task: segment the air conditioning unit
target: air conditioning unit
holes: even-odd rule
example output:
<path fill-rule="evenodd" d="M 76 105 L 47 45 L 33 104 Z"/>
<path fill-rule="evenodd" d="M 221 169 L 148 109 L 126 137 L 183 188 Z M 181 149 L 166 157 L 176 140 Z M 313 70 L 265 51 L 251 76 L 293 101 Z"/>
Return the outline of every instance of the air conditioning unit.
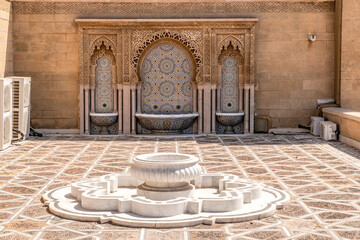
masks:
<path fill-rule="evenodd" d="M 336 123 L 329 121 L 321 121 L 320 124 L 320 137 L 324 140 L 337 140 L 337 127 Z"/>
<path fill-rule="evenodd" d="M 30 128 L 30 100 L 31 78 L 29 77 L 7 77 L 13 80 L 13 129 L 17 130 L 24 134 L 26 140 L 29 136 Z M 13 134 L 13 139 L 17 139 L 22 137 L 21 134 L 14 131 Z"/>
<path fill-rule="evenodd" d="M 8 79 L 0 78 L 0 150 L 3 150 L 11 146 L 12 136 L 12 79 Z"/>
<path fill-rule="evenodd" d="M 313 116 L 311 118 L 310 130 L 311 134 L 315 135 L 316 136 L 320 136 L 320 122 L 325 120 L 323 119 L 325 118 Z"/>

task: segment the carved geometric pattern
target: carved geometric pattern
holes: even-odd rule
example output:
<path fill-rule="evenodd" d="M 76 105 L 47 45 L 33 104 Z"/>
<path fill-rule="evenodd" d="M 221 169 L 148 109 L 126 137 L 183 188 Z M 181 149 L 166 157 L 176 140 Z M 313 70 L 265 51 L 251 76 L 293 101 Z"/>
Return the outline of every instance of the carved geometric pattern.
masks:
<path fill-rule="evenodd" d="M 106 13 L 113 13 L 120 17 L 128 17 L 134 14 L 150 17 L 153 16 L 169 16 L 196 17 L 218 16 L 223 16 L 222 14 L 258 13 L 281 12 L 295 12 L 304 13 L 327 12 L 334 12 L 335 8 L 335 2 L 330 0 L 322 2 L 257 2 L 251 3 L 237 2 L 215 3 L 204 2 L 188 3 L 112 3 L 88 2 L 85 4 L 82 2 L 65 2 L 61 3 L 41 2 L 12 2 L 13 6 L 13 13 L 36 14 L 53 14 L 62 13 L 66 14 L 75 13 L 93 14 Z"/>
<path fill-rule="evenodd" d="M 200 30 L 178 30 L 172 31 L 168 30 L 164 31 L 154 30 L 135 30 L 132 34 L 132 50 L 133 48 L 132 64 L 136 70 L 138 61 L 144 49 L 153 42 L 159 39 L 164 38 L 169 38 L 174 39 L 182 43 L 187 46 L 194 56 L 196 62 L 197 68 L 197 72 L 201 68 L 202 58 L 202 34 Z"/>
<path fill-rule="evenodd" d="M 140 67 L 138 63 L 145 49 L 159 39 L 173 41 L 178 41 L 186 46 L 187 50 L 191 52 L 192 57 L 195 61 L 194 70 L 194 79 L 196 83 L 206 82 L 211 80 L 212 83 L 220 82 L 218 70 L 218 57 L 221 53 L 221 49 L 228 46 L 231 42 L 234 47 L 240 51 L 244 68 L 244 83 L 254 83 L 256 76 L 247 76 L 251 74 L 255 75 L 255 65 L 254 58 L 255 38 L 254 25 L 257 21 L 241 22 L 233 24 L 220 23 L 215 23 L 199 24 L 197 27 L 187 23 L 175 25 L 170 22 L 163 26 L 152 24 L 146 26 L 129 23 L 129 25 L 113 25 L 109 23 L 106 25 L 83 25 L 79 22 L 80 54 L 80 83 L 88 84 L 88 79 L 90 66 L 88 57 L 91 53 L 96 45 L 103 41 L 107 45 L 112 48 L 116 58 L 117 74 L 115 82 L 120 83 L 122 82 L 127 83 L 137 84 L 140 76 Z"/>
<path fill-rule="evenodd" d="M 233 56 L 228 56 L 222 61 L 221 82 L 221 112 L 226 113 L 233 113 L 239 111 L 238 99 L 239 99 L 238 95 L 239 87 L 239 75 L 238 62 Z"/>
<path fill-rule="evenodd" d="M 191 57 L 182 47 L 169 41 L 167 41 L 156 45 L 145 55 L 142 61 L 140 71 L 142 82 L 142 112 L 145 113 L 165 114 L 174 113 L 192 113 L 192 87 L 191 83 L 194 73 Z"/>
<path fill-rule="evenodd" d="M 243 57 L 245 53 L 244 46 L 243 41 L 244 43 L 244 35 L 232 36 L 234 35 L 218 35 L 218 41 L 220 42 L 218 46 L 218 51 L 222 51 L 222 49 L 226 49 L 231 45 L 236 49 L 238 49 Z"/>

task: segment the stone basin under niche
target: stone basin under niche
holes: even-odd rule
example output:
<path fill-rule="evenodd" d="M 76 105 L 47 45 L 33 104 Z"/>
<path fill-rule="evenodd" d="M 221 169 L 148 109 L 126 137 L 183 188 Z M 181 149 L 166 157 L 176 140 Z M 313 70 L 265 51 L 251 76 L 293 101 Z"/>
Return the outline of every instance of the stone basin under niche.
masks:
<path fill-rule="evenodd" d="M 191 127 L 196 119 L 199 115 L 198 113 L 180 114 L 154 114 L 140 113 L 136 113 L 135 115 L 139 122 L 141 126 L 147 130 L 151 131 L 151 133 L 160 134 L 181 134 L 185 130 Z"/>

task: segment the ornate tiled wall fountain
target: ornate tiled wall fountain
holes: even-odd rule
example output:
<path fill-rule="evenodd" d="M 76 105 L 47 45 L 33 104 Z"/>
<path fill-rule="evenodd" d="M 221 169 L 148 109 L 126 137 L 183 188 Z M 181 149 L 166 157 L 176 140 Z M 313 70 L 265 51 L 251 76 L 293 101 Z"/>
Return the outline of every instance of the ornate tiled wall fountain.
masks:
<path fill-rule="evenodd" d="M 117 125 L 118 113 L 114 112 L 114 100 L 113 77 L 117 76 L 113 74 L 113 64 L 115 64 L 115 58 L 110 46 L 108 49 L 102 41 L 100 46 L 95 46 L 94 52 L 91 57 L 91 61 L 92 65 L 91 67 L 92 73 L 91 78 L 91 110 L 90 114 L 91 124 L 91 134 L 117 134 Z"/>
<path fill-rule="evenodd" d="M 264 218 L 273 214 L 289 202 L 290 198 L 286 192 L 246 179 L 242 179 L 234 175 L 218 173 L 206 173 L 198 164 L 198 158 L 190 155 L 171 153 L 138 155 L 134 160 L 132 166 L 123 173 L 108 175 L 95 179 L 90 179 L 75 183 L 70 186 L 57 188 L 44 194 L 43 198 L 52 213 L 65 218 L 83 221 L 91 221 L 110 222 L 120 225 L 134 227 L 169 228 L 191 226 L 201 224 L 240 222 Z"/>
<path fill-rule="evenodd" d="M 252 133 L 254 128 L 254 110 L 255 62 L 254 58 L 255 46 L 255 25 L 258 19 L 251 18 L 247 19 L 76 19 L 79 28 L 80 46 L 80 133 L 134 134 L 149 133 L 223 133 L 228 125 L 227 132 L 244 133 Z M 243 116 L 243 123 L 232 126 L 238 120 Z M 232 47 L 234 55 L 224 54 L 230 52 Z M 231 97 L 231 107 L 227 106 Z M 101 126 L 104 121 L 107 126 Z M 103 106 L 105 99 L 107 103 Z"/>
<path fill-rule="evenodd" d="M 223 49 L 219 58 L 219 62 L 221 70 L 220 87 L 220 103 L 218 109 L 220 108 L 220 111 L 216 112 L 216 115 L 218 123 L 217 133 L 241 133 L 242 131 L 241 124 L 244 116 L 244 112 L 239 110 L 243 108 L 242 104 L 243 102 L 242 90 L 243 92 L 243 74 L 240 74 L 240 70 L 242 73 L 243 61 L 243 57 L 238 47 L 236 50 L 231 43 L 225 48 Z M 238 88 L 242 85 L 241 89 Z"/>
<path fill-rule="evenodd" d="M 148 46 L 149 50 L 142 59 L 139 70 L 142 82 L 141 89 L 141 113 L 137 113 L 136 116 L 144 130 L 148 130 L 154 133 L 181 133 L 191 127 L 193 123 L 199 114 L 193 112 L 193 91 L 192 82 L 194 79 L 194 70 L 195 62 L 192 58 L 191 54 L 178 42 L 166 38 L 153 43 L 154 46 Z"/>

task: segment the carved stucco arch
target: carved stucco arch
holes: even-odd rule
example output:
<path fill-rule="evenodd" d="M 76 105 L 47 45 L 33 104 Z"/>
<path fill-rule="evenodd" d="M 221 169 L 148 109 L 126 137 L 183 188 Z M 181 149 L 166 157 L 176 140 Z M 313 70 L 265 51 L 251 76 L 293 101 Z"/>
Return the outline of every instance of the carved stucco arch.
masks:
<path fill-rule="evenodd" d="M 194 41 L 189 39 L 185 36 L 184 36 L 180 33 L 173 31 L 161 31 L 154 33 L 151 37 L 146 39 L 138 48 L 133 50 L 132 66 L 136 71 L 138 68 L 138 64 L 143 52 L 149 45 L 162 39 L 171 39 L 176 41 L 182 43 L 191 54 L 191 55 L 195 61 L 196 68 L 195 75 L 199 75 L 197 74 L 202 70 L 203 57 L 201 54 L 202 51 L 196 46 L 191 42 Z"/>
<path fill-rule="evenodd" d="M 235 48 L 232 44 L 231 41 L 227 48 L 224 48 L 222 49 L 218 58 L 219 70 L 221 74 L 221 69 L 223 65 L 223 60 L 228 57 L 233 57 L 237 62 L 237 66 L 240 73 L 240 71 L 244 64 L 244 58 L 239 48 Z M 217 84 L 220 84 L 221 86 L 221 78 L 220 76 L 217 80 Z M 239 85 L 240 83 L 240 78 L 239 80 Z"/>
<path fill-rule="evenodd" d="M 102 36 L 93 41 L 90 46 L 91 46 L 91 51 L 89 51 L 89 59 L 90 76 L 89 83 L 91 84 L 95 84 L 95 77 L 96 61 L 100 58 L 104 56 L 110 59 L 112 65 L 113 77 L 112 82 L 115 83 L 117 82 L 116 69 L 116 58 L 114 52 L 116 52 L 116 49 L 114 43 L 109 39 L 103 36 Z"/>
<path fill-rule="evenodd" d="M 239 39 L 234 36 L 230 35 L 229 35 L 219 43 L 217 50 L 218 51 L 218 55 L 219 57 L 222 53 L 223 49 L 229 49 L 227 48 L 231 45 L 233 46 L 235 50 L 238 49 L 241 57 L 242 57 L 242 61 L 244 61 L 245 52 L 243 44 Z"/>
<path fill-rule="evenodd" d="M 96 45 L 99 48 L 102 44 L 103 42 L 106 47 L 111 47 L 113 53 L 116 52 L 116 44 L 110 39 L 105 36 L 102 36 L 97 38 L 92 42 L 90 44 L 90 50 L 89 52 L 90 58 L 92 54 L 93 55 L 95 47 Z"/>

